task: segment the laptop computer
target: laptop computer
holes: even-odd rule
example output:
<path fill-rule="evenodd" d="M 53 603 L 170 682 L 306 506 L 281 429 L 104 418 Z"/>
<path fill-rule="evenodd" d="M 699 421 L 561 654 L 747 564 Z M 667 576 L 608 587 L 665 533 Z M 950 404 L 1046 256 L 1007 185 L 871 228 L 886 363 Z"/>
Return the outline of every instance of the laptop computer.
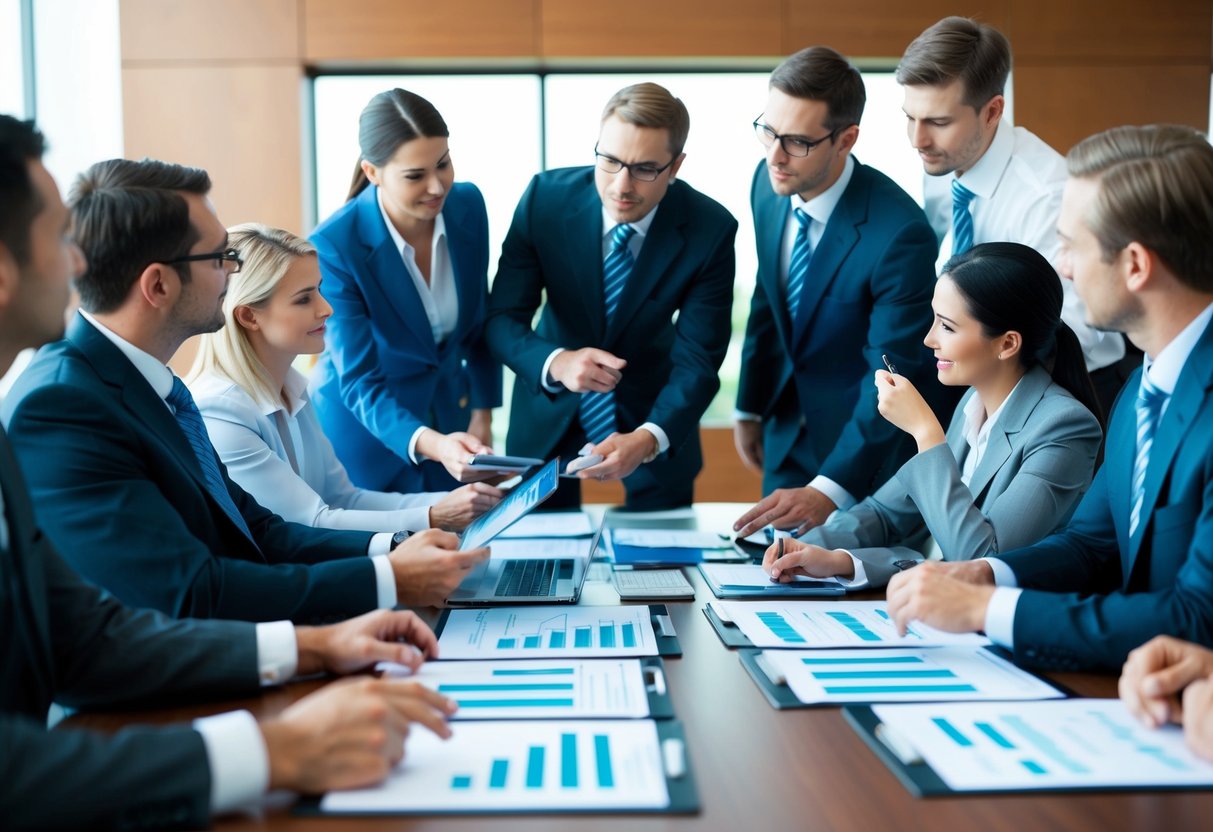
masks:
<path fill-rule="evenodd" d="M 601 542 L 605 525 L 603 520 L 592 539 L 568 538 L 569 554 L 556 557 L 493 557 L 471 570 L 447 601 L 447 606 L 474 606 L 520 604 L 569 604 L 578 602 L 594 554 Z"/>
<path fill-rule="evenodd" d="M 530 477 L 518 485 L 497 505 L 470 523 L 461 534 L 459 549 L 464 550 L 479 548 L 486 545 L 495 537 L 535 508 L 554 493 L 558 487 L 560 461 L 558 457 L 543 465 Z"/>

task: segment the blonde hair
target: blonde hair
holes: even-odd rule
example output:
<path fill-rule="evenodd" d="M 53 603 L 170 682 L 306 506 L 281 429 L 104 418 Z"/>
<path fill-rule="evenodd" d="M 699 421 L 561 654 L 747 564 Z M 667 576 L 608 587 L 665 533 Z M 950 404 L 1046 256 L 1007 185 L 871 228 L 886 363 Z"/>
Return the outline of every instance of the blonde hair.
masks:
<path fill-rule="evenodd" d="M 227 378 L 241 387 L 260 405 L 269 406 L 279 401 L 281 391 L 275 389 L 267 371 L 253 349 L 246 330 L 235 320 L 235 309 L 241 306 L 260 307 L 266 303 L 295 259 L 299 257 L 316 255 L 316 249 L 310 242 L 287 231 L 256 223 L 246 223 L 229 228 L 229 246 L 239 252 L 244 264 L 240 272 L 231 276 L 223 308 L 225 324 L 219 331 L 202 335 L 196 358 L 186 378 L 188 384 L 207 372 Z"/>
<path fill-rule="evenodd" d="M 675 97 L 665 88 L 655 83 L 646 82 L 625 87 L 614 94 L 605 107 L 601 119 L 603 123 L 613 115 L 626 123 L 641 127 L 663 129 L 669 131 L 669 148 L 676 159 L 681 154 L 689 133 L 689 113 L 681 100 Z"/>

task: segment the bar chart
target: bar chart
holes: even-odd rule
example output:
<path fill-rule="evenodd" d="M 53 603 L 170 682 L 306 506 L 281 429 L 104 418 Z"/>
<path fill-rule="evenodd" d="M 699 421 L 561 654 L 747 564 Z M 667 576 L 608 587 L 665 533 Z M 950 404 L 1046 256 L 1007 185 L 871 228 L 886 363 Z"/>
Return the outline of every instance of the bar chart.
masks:
<path fill-rule="evenodd" d="M 459 708 L 453 720 L 564 718 L 639 718 L 651 715 L 640 659 L 596 659 L 592 660 L 486 661 L 448 661 L 428 662 L 410 677 L 455 700 Z"/>
<path fill-rule="evenodd" d="M 906 636 L 899 636 L 883 602 L 845 601 L 802 601 L 768 602 L 724 601 L 719 604 L 756 647 L 766 648 L 875 647 L 908 646 L 969 645 L 977 646 L 989 644 L 988 638 L 971 633 L 959 634 L 941 632 L 917 622 L 911 624 Z"/>
<path fill-rule="evenodd" d="M 882 701 L 967 700 L 992 699 L 1019 700 L 1061 698 L 1062 692 L 984 648 L 942 646 L 922 649 L 836 650 L 774 650 L 763 653 L 764 661 L 778 669 L 800 701 L 810 704 Z"/>
<path fill-rule="evenodd" d="M 638 656 L 657 655 L 658 650 L 647 606 L 628 607 L 574 607 L 555 613 L 551 607 L 522 607 L 451 611 L 440 635 L 440 650 L 444 659 Z"/>
<path fill-rule="evenodd" d="M 882 705 L 872 708 L 877 716 L 915 749 L 952 789 L 960 790 L 990 790 L 1122 786 L 1213 785 L 1213 764 L 1195 758 L 1186 748 L 1178 725 L 1151 730 L 1138 723 L 1119 700 L 1072 699 L 1053 702 L 1001 702 L 956 704 L 943 711 L 936 705 Z"/>
<path fill-rule="evenodd" d="M 444 742 L 421 730 L 411 735 L 407 757 L 382 786 L 370 789 L 331 793 L 324 798 L 323 808 L 328 811 L 384 811 L 401 812 L 484 811 L 543 808 L 584 810 L 630 808 L 659 809 L 670 804 L 656 727 L 651 720 L 623 721 L 472 722 L 456 725 L 453 738 Z"/>

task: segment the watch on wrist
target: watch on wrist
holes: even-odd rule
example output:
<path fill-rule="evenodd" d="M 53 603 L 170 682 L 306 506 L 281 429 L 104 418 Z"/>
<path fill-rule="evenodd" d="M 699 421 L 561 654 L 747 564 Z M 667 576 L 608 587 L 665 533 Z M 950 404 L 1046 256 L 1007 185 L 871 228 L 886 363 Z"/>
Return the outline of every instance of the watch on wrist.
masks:
<path fill-rule="evenodd" d="M 412 532 L 407 530 L 401 530 L 393 534 L 391 540 L 391 547 L 393 550 L 411 536 Z"/>

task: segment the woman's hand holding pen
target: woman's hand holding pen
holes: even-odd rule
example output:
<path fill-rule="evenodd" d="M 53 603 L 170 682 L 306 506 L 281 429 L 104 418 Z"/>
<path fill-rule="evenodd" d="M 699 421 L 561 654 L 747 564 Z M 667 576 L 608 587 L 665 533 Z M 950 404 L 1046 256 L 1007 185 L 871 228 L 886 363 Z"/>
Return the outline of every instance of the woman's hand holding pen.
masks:
<path fill-rule="evenodd" d="M 837 576 L 846 579 L 854 578 L 854 563 L 844 550 L 828 550 L 818 546 L 791 539 L 781 538 L 766 550 L 762 565 L 773 581 L 786 583 L 798 576 L 821 578 Z"/>
<path fill-rule="evenodd" d="M 877 390 L 879 413 L 892 424 L 913 436 L 917 443 L 919 453 L 946 442 L 945 432 L 930 407 L 909 380 L 901 375 L 882 370 L 876 370 L 874 380 Z"/>

